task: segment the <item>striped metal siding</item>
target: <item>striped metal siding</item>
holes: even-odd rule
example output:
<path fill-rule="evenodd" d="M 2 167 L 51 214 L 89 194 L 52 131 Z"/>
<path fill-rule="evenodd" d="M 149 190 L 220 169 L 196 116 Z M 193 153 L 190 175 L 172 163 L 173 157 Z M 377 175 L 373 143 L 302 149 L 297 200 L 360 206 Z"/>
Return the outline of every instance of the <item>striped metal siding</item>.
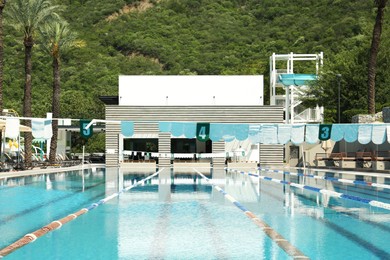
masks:
<path fill-rule="evenodd" d="M 226 123 L 283 123 L 283 108 L 279 106 L 118 106 L 108 105 L 106 108 L 106 119 L 109 120 L 149 121 L 155 122 L 158 121 L 178 121 Z"/>
<path fill-rule="evenodd" d="M 213 142 L 212 145 L 212 153 L 224 153 L 225 151 L 225 142 L 221 141 L 217 142 Z M 213 163 L 213 168 L 217 170 L 224 169 L 225 165 L 225 158 L 214 158 L 212 159 Z"/>
<path fill-rule="evenodd" d="M 281 166 L 285 163 L 283 161 L 284 155 L 284 146 L 282 145 L 267 145 L 261 144 L 260 147 L 260 165 L 263 166 Z"/>
<path fill-rule="evenodd" d="M 170 154 L 171 152 L 171 134 L 169 133 L 159 133 L 158 147 L 159 153 L 166 153 Z M 160 169 L 163 168 L 169 168 L 171 165 L 171 159 L 169 158 L 159 158 L 159 161 L 158 166 Z"/>
<path fill-rule="evenodd" d="M 279 106 L 128 106 L 106 105 L 106 120 L 131 121 L 135 121 L 135 133 L 159 133 L 157 121 L 178 121 L 199 122 L 222 123 L 283 123 L 283 107 Z M 118 140 L 120 132 L 120 124 L 110 123 L 106 123 L 106 148 L 109 148 L 118 150 Z M 265 162 L 283 162 L 283 153 L 275 152 L 273 147 L 269 152 L 263 147 L 263 154 L 269 154 L 261 157 Z M 108 155 L 106 161 L 106 166 L 118 166 L 119 155 Z"/>
<path fill-rule="evenodd" d="M 134 125 L 134 133 L 136 134 L 149 133 L 158 134 L 159 132 L 159 128 L 158 123 L 151 123 L 139 122 L 135 122 Z"/>
<path fill-rule="evenodd" d="M 118 152 L 119 146 L 119 142 L 120 124 L 110 123 L 106 123 L 106 151 L 110 149 L 111 150 L 115 150 L 115 154 L 111 154 L 106 152 L 106 166 L 109 167 L 114 167 L 118 166 L 119 162 L 119 157 Z"/>

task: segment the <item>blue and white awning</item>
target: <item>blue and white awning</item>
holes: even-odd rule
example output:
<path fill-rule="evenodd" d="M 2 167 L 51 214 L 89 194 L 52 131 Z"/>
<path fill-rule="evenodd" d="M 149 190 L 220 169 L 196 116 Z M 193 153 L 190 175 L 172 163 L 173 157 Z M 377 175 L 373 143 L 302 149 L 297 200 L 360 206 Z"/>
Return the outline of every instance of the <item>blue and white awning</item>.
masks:
<path fill-rule="evenodd" d="M 253 143 L 270 144 L 284 144 L 291 142 L 296 145 L 303 143 L 314 144 L 324 140 L 331 140 L 336 141 L 344 140 L 351 143 L 357 141 L 362 144 L 367 144 L 371 142 L 375 144 L 381 144 L 387 141 L 390 143 L 390 124 L 331 124 L 327 125 L 319 124 L 296 124 L 292 125 L 286 124 L 240 124 L 218 123 L 210 123 L 209 131 L 207 134 L 210 140 L 215 141 L 222 141 L 229 142 L 235 140 L 242 141 L 248 139 Z M 173 137 L 197 138 L 197 122 L 159 122 L 159 132 L 170 132 Z M 122 124 L 121 132 L 125 136 L 129 136 L 134 135 L 134 124 L 127 122 Z"/>

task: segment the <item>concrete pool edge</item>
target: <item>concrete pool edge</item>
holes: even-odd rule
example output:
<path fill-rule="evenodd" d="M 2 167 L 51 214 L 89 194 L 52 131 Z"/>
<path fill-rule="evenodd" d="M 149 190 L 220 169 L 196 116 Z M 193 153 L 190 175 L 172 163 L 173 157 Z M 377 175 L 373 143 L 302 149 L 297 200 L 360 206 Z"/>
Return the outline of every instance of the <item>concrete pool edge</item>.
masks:
<path fill-rule="evenodd" d="M 45 174 L 64 172 L 76 170 L 89 169 L 96 168 L 98 167 L 105 168 L 105 164 L 84 164 L 86 165 L 81 165 L 66 167 L 57 167 L 42 169 L 34 169 L 30 170 L 18 171 L 0 172 L 0 179 L 14 178 L 17 177 L 23 177 L 36 175 Z"/>

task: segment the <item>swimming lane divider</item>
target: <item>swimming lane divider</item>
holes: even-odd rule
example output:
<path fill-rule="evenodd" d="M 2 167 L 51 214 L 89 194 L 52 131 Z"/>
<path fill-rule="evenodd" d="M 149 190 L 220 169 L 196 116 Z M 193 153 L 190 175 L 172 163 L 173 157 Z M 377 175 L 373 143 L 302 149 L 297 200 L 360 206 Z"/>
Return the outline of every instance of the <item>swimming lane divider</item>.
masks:
<path fill-rule="evenodd" d="M 335 177 L 318 176 L 309 174 L 297 173 L 279 170 L 275 170 L 267 168 L 262 168 L 260 167 L 257 169 L 266 172 L 277 173 L 281 173 L 287 175 L 289 174 L 292 175 L 311 178 L 324 180 L 331 181 L 335 181 L 345 183 L 354 184 L 358 185 L 369 186 L 387 189 L 390 189 L 390 185 L 384 184 L 376 183 L 361 181 L 344 179 L 334 178 Z"/>
<path fill-rule="evenodd" d="M 238 201 L 227 193 L 221 188 L 217 185 L 216 185 L 208 178 L 196 169 L 193 170 L 198 174 L 210 184 L 215 189 L 224 195 L 224 197 L 234 204 L 238 208 L 245 213 L 245 215 L 253 221 L 256 225 L 262 229 L 265 234 L 269 237 L 282 249 L 289 255 L 295 259 L 311 259 L 305 255 L 297 248 L 271 227 L 267 223 L 260 219 L 243 205 Z"/>
<path fill-rule="evenodd" d="M 371 206 L 388 210 L 390 210 L 390 204 L 374 200 L 372 200 L 356 196 L 346 194 L 328 190 L 306 185 L 299 184 L 287 181 L 280 180 L 273 178 L 259 175 L 248 172 L 240 171 L 232 169 L 227 169 L 230 171 L 237 172 L 242 174 L 246 174 L 250 176 L 257 177 L 261 179 L 278 183 L 285 185 L 289 185 L 295 187 L 312 191 L 328 195 L 332 197 L 355 201 L 370 205 Z"/>
<path fill-rule="evenodd" d="M 0 259 L 7 255 L 20 248 L 34 241 L 38 238 L 46 234 L 51 231 L 61 228 L 65 224 L 88 212 L 89 211 L 94 209 L 100 205 L 103 204 L 112 199 L 119 196 L 120 194 L 133 188 L 158 175 L 164 168 L 155 173 L 125 188 L 120 191 L 100 200 L 96 203 L 92 203 L 89 207 L 81 209 L 78 211 L 58 220 L 56 220 L 45 226 L 31 233 L 25 235 L 21 238 L 15 242 L 4 248 L 0 250 Z"/>

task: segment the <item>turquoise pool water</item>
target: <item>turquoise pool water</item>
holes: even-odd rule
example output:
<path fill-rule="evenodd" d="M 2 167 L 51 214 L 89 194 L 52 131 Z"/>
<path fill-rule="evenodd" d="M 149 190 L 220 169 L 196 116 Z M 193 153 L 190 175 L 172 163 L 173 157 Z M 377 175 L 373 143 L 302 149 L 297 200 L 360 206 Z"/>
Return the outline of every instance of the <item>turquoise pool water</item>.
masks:
<path fill-rule="evenodd" d="M 146 184 L 130 190 L 72 221 L 8 255 L 5 259 L 287 259 L 291 258 L 257 226 L 237 208 L 196 174 L 189 171 L 189 174 L 172 176 L 168 172 L 150 180 Z M 227 173 L 226 178 L 215 182 L 222 188 L 312 259 L 390 259 L 390 249 L 387 241 L 390 236 L 390 214 L 387 210 L 370 207 L 358 202 L 326 197 L 321 194 L 251 177 L 238 173 Z M 151 174 L 142 173 L 119 172 L 115 170 L 95 169 L 29 177 L 0 180 L 0 248 L 4 248 L 24 235 L 36 230 L 49 223 L 88 206 Z M 273 177 L 323 188 L 389 203 L 390 199 L 390 190 L 276 174 L 268 174 Z"/>

